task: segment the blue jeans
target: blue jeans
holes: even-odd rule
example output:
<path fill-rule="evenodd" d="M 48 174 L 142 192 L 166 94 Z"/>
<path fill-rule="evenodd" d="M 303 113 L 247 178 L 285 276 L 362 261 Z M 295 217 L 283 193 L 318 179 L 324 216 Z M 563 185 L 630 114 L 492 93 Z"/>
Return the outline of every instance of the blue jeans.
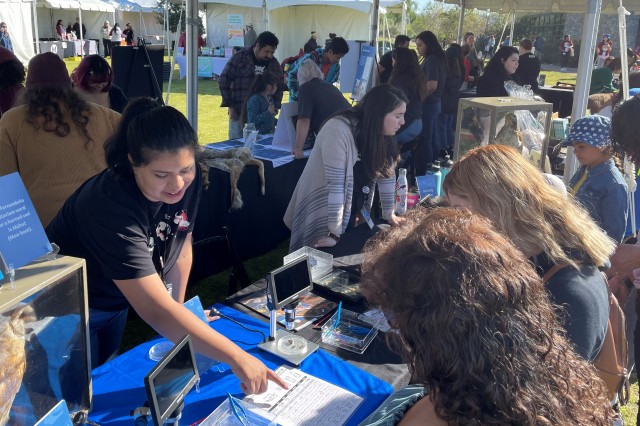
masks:
<path fill-rule="evenodd" d="M 438 121 L 441 126 L 443 136 L 443 146 L 440 148 L 448 149 L 454 146 L 454 113 L 441 113 Z"/>
<path fill-rule="evenodd" d="M 440 137 L 441 131 L 437 123 L 438 118 L 441 112 L 441 104 L 439 99 L 437 102 L 429 103 L 423 103 L 422 120 L 422 138 L 415 153 L 414 166 L 416 176 L 424 175 L 427 169 L 427 165 L 437 159 L 441 146 Z"/>
<path fill-rule="evenodd" d="M 422 129 L 422 118 L 417 118 L 409 125 L 406 128 L 396 135 L 396 139 L 399 144 L 403 144 L 411 141 L 417 137 L 421 133 Z"/>
<path fill-rule="evenodd" d="M 126 324 L 128 309 L 117 311 L 103 311 L 95 309 L 89 309 L 89 319 L 91 352 L 91 364 L 92 368 L 102 365 L 115 355 L 116 355 L 120 346 L 122 335 Z"/>

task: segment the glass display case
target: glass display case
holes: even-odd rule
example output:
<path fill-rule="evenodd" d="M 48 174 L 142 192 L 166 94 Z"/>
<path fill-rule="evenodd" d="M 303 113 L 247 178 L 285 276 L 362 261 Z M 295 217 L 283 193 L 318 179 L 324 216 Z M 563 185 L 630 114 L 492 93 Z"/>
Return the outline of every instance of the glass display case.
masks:
<path fill-rule="evenodd" d="M 53 260 L 36 261 L 15 271 L 15 290 L 7 283 L 0 288 L 0 426 L 7 424 L 33 425 L 61 400 L 65 400 L 70 412 L 74 414 L 80 411 L 88 412 L 91 406 L 91 373 L 85 260 L 63 256 Z"/>
<path fill-rule="evenodd" d="M 456 137 L 454 147 L 454 160 L 457 160 L 472 148 L 489 144 L 501 144 L 513 146 L 543 170 L 550 171 L 547 159 L 543 165 L 541 161 L 542 153 L 546 154 L 547 150 L 553 105 L 547 102 L 511 97 L 484 97 L 482 98 L 462 98 L 459 102 L 456 126 Z"/>

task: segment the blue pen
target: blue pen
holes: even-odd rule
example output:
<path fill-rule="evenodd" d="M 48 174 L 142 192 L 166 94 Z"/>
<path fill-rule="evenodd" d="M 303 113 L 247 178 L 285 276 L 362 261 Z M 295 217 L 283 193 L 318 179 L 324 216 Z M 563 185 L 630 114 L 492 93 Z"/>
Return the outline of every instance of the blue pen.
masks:
<path fill-rule="evenodd" d="M 342 301 L 340 301 L 337 310 L 337 316 L 334 328 L 338 326 L 340 324 L 341 316 L 342 305 Z"/>
<path fill-rule="evenodd" d="M 239 403 L 236 400 L 228 391 L 227 393 L 230 407 L 234 416 L 238 419 L 242 426 L 250 426 L 244 407 Z"/>

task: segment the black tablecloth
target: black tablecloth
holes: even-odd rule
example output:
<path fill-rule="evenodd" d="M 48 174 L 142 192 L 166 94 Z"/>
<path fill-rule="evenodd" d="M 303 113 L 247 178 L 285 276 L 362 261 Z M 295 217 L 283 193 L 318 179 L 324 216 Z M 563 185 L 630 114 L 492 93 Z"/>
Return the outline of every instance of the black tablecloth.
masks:
<path fill-rule="evenodd" d="M 390 384 L 397 390 L 406 386 L 410 381 L 410 374 L 406 365 L 398 354 L 390 350 L 386 341 L 386 334 L 380 331 L 363 354 L 359 354 L 331 346 L 322 343 L 320 330 L 314 330 L 310 324 L 295 334 L 315 343 L 325 350 L 334 354 L 340 358 L 382 379 Z M 261 316 L 238 302 L 250 294 L 261 291 L 265 291 L 267 285 L 266 280 L 262 279 L 228 298 L 224 303 L 240 311 L 268 322 L 268 318 Z M 352 267 L 360 263 L 361 255 L 353 255 L 334 259 L 334 267 Z M 364 302 L 350 303 L 343 301 L 343 308 L 360 313 L 370 309 Z M 327 294 L 318 292 L 328 300 L 339 301 Z M 278 324 L 278 328 L 283 328 Z"/>
<path fill-rule="evenodd" d="M 274 168 L 270 161 L 264 161 L 266 187 L 264 196 L 260 194 L 260 181 L 257 166 L 247 166 L 238 181 L 238 188 L 243 198 L 243 208 L 229 212 L 231 200 L 230 178 L 229 173 L 210 167 L 209 176 L 209 189 L 203 192 L 194 229 L 194 264 L 191 275 L 193 279 L 201 278 L 218 272 L 232 265 L 220 248 L 218 244 L 207 244 L 208 239 L 221 234 L 224 226 L 228 228 L 231 240 L 240 259 L 244 260 L 266 254 L 290 236 L 290 232 L 283 222 L 283 217 L 298 180 L 306 164 L 306 159 L 300 159 Z"/>
<path fill-rule="evenodd" d="M 550 87 L 540 87 L 536 93 L 542 97 L 545 101 L 553 104 L 553 111 L 558 113 L 559 118 L 564 118 L 571 115 L 573 102 L 573 91 L 574 90 Z"/>

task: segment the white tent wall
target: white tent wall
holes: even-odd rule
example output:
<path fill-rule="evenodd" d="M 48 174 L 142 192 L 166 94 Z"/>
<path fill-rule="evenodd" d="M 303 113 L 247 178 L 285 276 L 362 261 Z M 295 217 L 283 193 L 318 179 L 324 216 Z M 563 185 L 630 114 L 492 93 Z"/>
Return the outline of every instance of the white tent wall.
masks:
<path fill-rule="evenodd" d="M 368 40 L 370 29 L 370 17 L 368 13 L 345 7 L 321 5 L 311 6 L 290 6 L 271 10 L 269 16 L 270 30 L 278 36 L 280 43 L 276 55 L 280 60 L 297 54 L 309 38 L 311 31 L 316 31 L 318 35 L 318 44 L 323 46 L 325 40 L 331 32 L 348 40 Z"/>
<path fill-rule="evenodd" d="M 56 22 L 61 18 L 66 28 L 69 22 L 75 23 L 78 13 L 78 9 L 54 9 L 43 7 L 38 7 L 37 11 L 38 17 L 38 29 L 40 38 L 55 38 L 55 28 Z M 86 38 L 91 39 L 97 39 L 100 41 L 101 37 L 100 28 L 102 27 L 104 20 L 108 20 L 113 26 L 113 12 L 90 11 L 82 10 L 82 21 L 86 28 L 87 32 Z M 122 27 L 124 24 L 118 22 Z"/>
<path fill-rule="evenodd" d="M 124 30 L 126 23 L 131 23 L 134 32 L 135 38 L 145 36 L 162 36 L 164 32 L 162 25 L 156 21 L 156 15 L 152 12 L 122 11 L 116 11 L 116 19 Z"/>
<path fill-rule="evenodd" d="M 252 23 L 255 31 L 258 34 L 265 30 L 264 16 L 262 7 L 252 7 L 240 6 L 217 3 L 201 3 L 201 6 L 206 6 L 206 21 L 207 45 L 212 47 L 226 45 L 228 40 L 227 33 L 227 14 L 238 14 L 243 15 L 245 24 Z M 281 58 L 280 51 L 278 48 L 277 57 Z M 278 35 L 280 39 L 282 44 L 282 38 Z"/>
<path fill-rule="evenodd" d="M 0 21 L 7 23 L 8 29 L 12 42 L 15 54 L 23 63 L 27 63 L 31 57 L 35 55 L 33 39 L 33 5 L 31 1 L 14 1 L 0 0 Z"/>

